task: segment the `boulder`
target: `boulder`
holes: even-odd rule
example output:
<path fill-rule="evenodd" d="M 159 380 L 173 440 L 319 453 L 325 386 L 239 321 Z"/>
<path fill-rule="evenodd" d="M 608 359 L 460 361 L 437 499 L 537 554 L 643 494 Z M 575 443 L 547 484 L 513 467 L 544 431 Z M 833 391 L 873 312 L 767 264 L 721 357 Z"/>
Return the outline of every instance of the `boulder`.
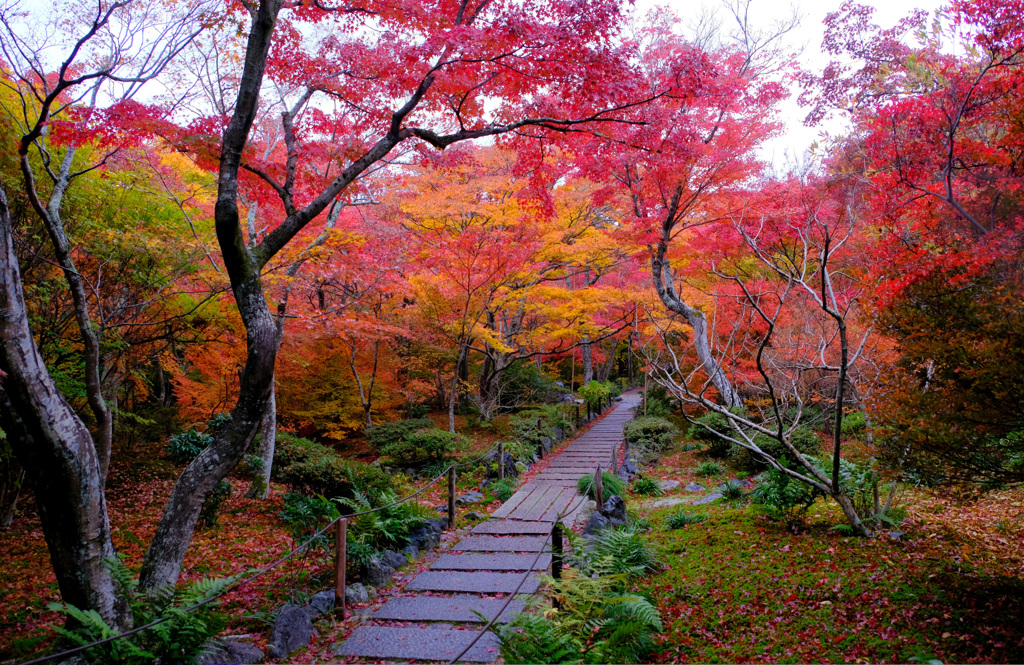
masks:
<path fill-rule="evenodd" d="M 314 632 L 312 621 L 305 607 L 292 604 L 286 604 L 279 610 L 273 626 L 269 640 L 269 655 L 271 659 L 278 660 L 286 659 L 292 652 L 309 644 Z"/>
<path fill-rule="evenodd" d="M 469 492 L 456 498 L 455 505 L 464 505 L 479 502 L 483 500 L 484 496 L 481 492 Z"/>
<path fill-rule="evenodd" d="M 662 491 L 667 492 L 675 490 L 681 487 L 681 482 L 677 480 L 668 480 L 659 482 L 659 487 Z"/>
<path fill-rule="evenodd" d="M 486 457 L 488 478 L 500 478 L 499 468 L 497 463 L 498 451 L 494 450 Z M 519 473 L 514 456 L 510 453 L 506 452 L 504 455 L 505 477 L 516 477 Z"/>
<path fill-rule="evenodd" d="M 362 583 L 346 584 L 345 595 L 345 601 L 347 607 L 355 604 L 364 604 L 370 602 L 370 597 L 366 588 Z"/>
<path fill-rule="evenodd" d="M 222 640 L 212 640 L 207 642 L 201 647 L 200 654 L 195 660 L 196 665 L 251 665 L 264 662 L 264 653 L 258 648 L 250 644 L 228 639 Z"/>
<path fill-rule="evenodd" d="M 446 529 L 448 525 L 446 519 L 442 518 L 436 518 L 432 520 L 428 520 L 424 523 L 435 533 L 439 536 Z"/>
<path fill-rule="evenodd" d="M 598 532 L 611 526 L 610 520 L 599 512 L 594 512 L 590 517 L 585 526 L 583 532 L 583 536 L 588 536 L 596 534 Z"/>
<path fill-rule="evenodd" d="M 715 492 L 699 499 L 694 500 L 691 505 L 702 505 L 710 503 L 722 498 L 722 494 Z"/>
<path fill-rule="evenodd" d="M 596 509 L 596 502 L 592 500 L 587 500 L 578 511 L 575 518 L 574 525 L 578 527 L 586 524 Z"/>
<path fill-rule="evenodd" d="M 335 604 L 335 590 L 328 590 L 317 593 L 313 596 L 306 608 L 307 612 L 312 619 L 332 611 Z"/>
<path fill-rule="evenodd" d="M 615 403 L 616 402 L 622 402 L 624 397 L 618 396 L 614 398 Z"/>
<path fill-rule="evenodd" d="M 553 448 L 554 444 L 554 440 L 550 437 L 541 437 L 541 445 L 546 453 L 550 452 Z"/>
<path fill-rule="evenodd" d="M 607 518 L 613 526 L 620 525 L 624 525 L 628 523 L 628 518 L 625 501 L 619 496 L 613 496 L 606 500 L 600 512 L 600 513 Z"/>
<path fill-rule="evenodd" d="M 475 511 L 472 511 L 465 513 L 464 518 L 468 520 L 476 521 L 484 519 L 487 516 L 482 514 Z"/>
<path fill-rule="evenodd" d="M 380 588 L 385 587 L 391 584 L 393 579 L 394 569 L 375 555 L 368 560 L 362 575 L 364 582 L 369 585 Z"/>
<path fill-rule="evenodd" d="M 699 484 L 695 482 L 690 482 L 683 488 L 687 491 L 692 492 L 701 492 L 705 490 L 705 488 Z"/>
<path fill-rule="evenodd" d="M 419 549 L 416 545 L 410 544 L 401 550 L 401 554 L 405 555 L 410 561 L 417 559 L 419 556 Z"/>
<path fill-rule="evenodd" d="M 399 569 L 410 561 L 402 554 L 389 550 L 385 550 L 381 556 L 382 561 L 394 569 Z"/>
<path fill-rule="evenodd" d="M 553 437 L 557 440 L 562 440 L 565 436 L 563 429 L 559 427 L 555 427 L 552 431 L 553 433 Z"/>

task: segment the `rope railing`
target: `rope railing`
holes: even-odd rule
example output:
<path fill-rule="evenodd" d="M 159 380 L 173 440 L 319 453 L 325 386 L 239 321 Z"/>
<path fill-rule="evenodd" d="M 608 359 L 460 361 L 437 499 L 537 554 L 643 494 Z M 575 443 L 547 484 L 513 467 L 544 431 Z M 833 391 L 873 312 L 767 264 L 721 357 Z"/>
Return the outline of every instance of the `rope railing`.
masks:
<path fill-rule="evenodd" d="M 453 477 L 455 469 L 480 462 L 501 445 L 500 441 L 476 459 L 456 464 L 449 464 L 442 473 L 418 490 L 389 504 L 364 511 L 342 515 L 332 520 L 302 543 L 269 565 L 247 578 L 241 579 L 229 585 L 219 593 L 182 610 L 183 613 L 191 613 L 262 577 L 298 554 L 307 550 L 309 546 L 333 527 L 337 528 L 336 544 L 340 544 L 343 550 L 345 545 L 344 533 L 348 520 L 390 508 L 405 502 L 421 494 L 446 476 Z M 35 665 L 70 656 L 132 636 L 171 620 L 172 616 L 165 616 L 139 627 L 90 643 L 20 663 L 20 665 Z M 345 553 L 336 547 L 335 559 L 336 575 L 336 607 L 340 608 L 343 614 L 345 610 L 344 595 L 344 573 Z M 449 487 L 449 515 L 452 516 L 455 499 L 453 488 Z M 454 520 L 449 519 L 449 528 L 454 525 Z"/>

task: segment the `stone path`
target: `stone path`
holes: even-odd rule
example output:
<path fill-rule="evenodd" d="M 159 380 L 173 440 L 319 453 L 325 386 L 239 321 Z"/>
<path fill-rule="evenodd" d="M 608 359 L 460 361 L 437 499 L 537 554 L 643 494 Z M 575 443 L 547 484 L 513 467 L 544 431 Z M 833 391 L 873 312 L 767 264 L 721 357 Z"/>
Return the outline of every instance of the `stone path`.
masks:
<path fill-rule="evenodd" d="M 356 628 L 336 652 L 336 656 L 391 660 L 448 661 L 462 651 L 475 637 L 483 620 L 476 612 L 490 620 L 498 613 L 510 593 L 533 594 L 540 584 L 532 577 L 518 587 L 528 569 L 547 570 L 552 559 L 545 541 L 557 516 L 571 506 L 578 497 L 576 487 L 579 477 L 593 473 L 598 465 L 607 470 L 622 444 L 622 426 L 632 418 L 631 408 L 640 401 L 637 394 L 627 394 L 604 418 L 559 451 L 548 456 L 549 464 L 482 523 L 405 586 L 404 592 L 417 591 L 422 595 L 392 598 L 372 615 L 369 622 Z M 464 662 L 494 662 L 499 656 L 498 639 L 489 631 L 462 657 Z M 523 608 L 523 597 L 514 599 L 498 622 L 507 622 Z M 403 626 L 377 625 L 373 622 L 405 622 Z M 567 515 L 565 523 L 570 525 L 576 515 Z M 538 552 L 544 552 L 534 566 Z"/>

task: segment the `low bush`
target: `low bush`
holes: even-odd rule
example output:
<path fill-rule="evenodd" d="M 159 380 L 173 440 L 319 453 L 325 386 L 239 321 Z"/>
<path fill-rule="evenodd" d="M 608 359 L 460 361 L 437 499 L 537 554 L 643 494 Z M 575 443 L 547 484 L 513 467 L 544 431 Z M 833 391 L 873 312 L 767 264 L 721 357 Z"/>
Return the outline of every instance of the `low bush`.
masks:
<path fill-rule="evenodd" d="M 864 412 L 860 411 L 856 411 L 844 414 L 840 427 L 843 436 L 849 438 L 858 438 L 864 434 L 867 422 Z"/>
<path fill-rule="evenodd" d="M 669 529 L 674 530 L 680 529 L 690 525 L 700 523 L 707 520 L 707 515 L 702 513 L 688 513 L 680 510 L 666 518 L 666 523 Z"/>
<path fill-rule="evenodd" d="M 276 480 L 288 484 L 291 490 L 311 496 L 321 495 L 330 498 L 354 498 L 356 490 L 363 493 L 378 493 L 395 490 L 393 478 L 379 467 L 343 459 L 339 454 L 326 446 L 278 431 L 273 475 Z"/>
<path fill-rule="evenodd" d="M 679 433 L 678 428 L 670 422 L 663 418 L 650 416 L 646 417 L 641 416 L 626 423 L 623 429 L 624 437 L 627 443 L 632 447 L 659 452 L 663 452 L 672 445 Z"/>
<path fill-rule="evenodd" d="M 716 411 L 710 411 L 695 420 L 690 430 L 690 437 L 703 444 L 705 453 L 712 457 L 719 458 L 724 458 L 730 455 L 732 443 L 721 435 L 732 436 L 733 430 L 728 417 Z M 745 415 L 743 409 L 735 409 L 732 411 L 738 415 Z"/>
<path fill-rule="evenodd" d="M 606 402 L 611 394 L 611 384 L 598 382 L 593 380 L 587 384 L 580 386 L 577 392 L 581 398 L 585 401 L 591 411 L 595 411 L 600 403 Z"/>
<path fill-rule="evenodd" d="M 213 438 L 209 434 L 201 433 L 193 429 L 170 437 L 167 453 L 172 462 L 181 465 L 187 464 L 197 457 L 201 452 L 213 442 Z"/>
<path fill-rule="evenodd" d="M 634 479 L 632 483 L 632 491 L 636 494 L 646 496 L 660 496 L 664 493 L 657 481 L 639 473 Z"/>
<path fill-rule="evenodd" d="M 321 496 L 309 496 L 295 492 L 287 492 L 284 497 L 284 506 L 278 517 L 285 523 L 285 527 L 292 539 L 292 548 L 309 540 L 311 536 L 340 515 L 337 504 Z M 333 533 L 325 533 L 318 536 L 306 545 L 306 550 L 315 549 L 330 549 L 333 539 Z"/>
<path fill-rule="evenodd" d="M 734 480 L 729 480 L 722 484 L 719 490 L 724 498 L 731 500 L 739 500 L 745 498 L 746 492 L 742 483 L 738 480 L 732 479 Z"/>
<path fill-rule="evenodd" d="M 821 454 L 822 442 L 820 436 L 809 427 L 799 426 L 789 436 L 790 443 L 802 454 L 811 456 Z M 769 467 L 761 455 L 741 446 L 734 444 L 731 449 L 731 454 L 733 458 L 740 467 L 752 472 L 756 472 Z M 777 460 L 788 459 L 794 462 L 792 452 L 781 442 L 776 438 L 760 434 L 754 437 L 754 443 L 763 451 Z"/>
<path fill-rule="evenodd" d="M 421 417 L 412 419 L 389 422 L 365 428 L 363 432 L 369 444 L 378 452 L 382 453 L 385 447 L 402 442 L 415 432 L 421 430 L 435 428 L 434 422 L 430 418 Z"/>
<path fill-rule="evenodd" d="M 202 506 L 199 518 L 199 524 L 207 528 L 211 528 L 215 526 L 219 518 L 223 505 L 230 497 L 233 492 L 233 488 L 228 480 L 222 478 L 207 497 Z"/>
<path fill-rule="evenodd" d="M 667 391 L 663 386 L 657 385 L 651 385 L 647 391 L 647 403 L 646 416 L 653 417 L 667 418 L 673 414 L 675 410 L 672 404 L 672 400 Z M 634 411 L 639 415 L 643 415 L 644 411 L 642 403 Z"/>
<path fill-rule="evenodd" d="M 508 480 L 499 480 L 489 484 L 489 489 L 496 498 L 503 503 L 511 498 L 515 491 L 513 484 Z"/>
<path fill-rule="evenodd" d="M 758 483 L 750 493 L 751 500 L 756 504 L 761 505 L 773 519 L 792 525 L 802 521 L 803 515 L 821 493 L 813 487 L 774 468 L 770 468 L 760 475 Z"/>
<path fill-rule="evenodd" d="M 421 525 L 429 519 L 438 517 L 436 513 L 414 501 L 408 501 L 390 506 L 399 498 L 392 492 L 384 492 L 371 497 L 357 492 L 355 499 L 341 499 L 338 503 L 347 508 L 346 513 L 366 512 L 378 507 L 389 506 L 379 510 L 353 518 L 349 527 L 349 536 L 353 541 L 363 543 L 377 549 L 399 549 L 408 543 L 408 534 L 411 529 Z"/>
<path fill-rule="evenodd" d="M 435 428 L 436 429 L 422 429 L 411 433 L 399 441 L 387 444 L 381 448 L 381 453 L 389 457 L 395 464 L 417 466 L 442 464 L 451 460 L 460 452 L 468 448 L 468 440 L 462 435 Z"/>
<path fill-rule="evenodd" d="M 713 476 L 722 473 L 723 469 L 718 463 L 705 460 L 699 463 L 695 471 L 696 474 L 702 476 Z"/>
<path fill-rule="evenodd" d="M 622 496 L 625 490 L 625 484 L 623 480 L 608 472 L 602 472 L 602 493 L 605 501 L 612 496 Z M 589 474 L 580 478 L 577 485 L 580 493 L 586 495 L 592 500 L 596 500 L 594 478 L 593 474 Z"/>

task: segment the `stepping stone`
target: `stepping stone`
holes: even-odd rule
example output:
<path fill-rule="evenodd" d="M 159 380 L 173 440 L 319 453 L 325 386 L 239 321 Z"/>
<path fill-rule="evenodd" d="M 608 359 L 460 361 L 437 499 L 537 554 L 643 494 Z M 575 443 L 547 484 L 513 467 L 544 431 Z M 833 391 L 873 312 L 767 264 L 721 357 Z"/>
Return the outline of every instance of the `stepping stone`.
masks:
<path fill-rule="evenodd" d="M 690 482 L 683 488 L 687 491 L 692 492 L 701 492 L 705 490 L 705 488 L 699 484 L 695 482 Z"/>
<path fill-rule="evenodd" d="M 524 580 L 524 573 L 433 571 L 429 570 L 421 573 L 405 586 L 404 591 L 433 591 L 475 593 L 521 593 L 532 594 L 539 588 L 539 581 L 531 575 Z"/>
<path fill-rule="evenodd" d="M 545 544 L 546 538 L 521 536 L 503 537 L 488 535 L 471 536 L 463 539 L 452 548 L 455 551 L 465 551 L 492 552 L 496 551 L 507 552 L 537 552 L 547 548 Z"/>
<path fill-rule="evenodd" d="M 550 566 L 551 556 L 547 554 L 542 555 L 538 560 L 536 554 L 484 553 L 470 553 L 466 554 L 444 554 L 430 566 L 430 570 L 473 570 L 510 571 L 545 570 Z"/>
<path fill-rule="evenodd" d="M 688 500 L 677 497 L 671 497 L 673 498 L 668 498 L 656 500 L 647 505 L 651 508 L 661 508 L 690 502 Z"/>
<path fill-rule="evenodd" d="M 699 499 L 693 501 L 692 504 L 695 505 L 701 505 L 711 503 L 717 500 L 722 498 L 722 494 L 715 492 Z"/>
<path fill-rule="evenodd" d="M 439 628 L 359 626 L 337 650 L 335 655 L 380 659 L 442 661 L 446 662 L 453 658 L 477 637 L 478 630 L 457 630 L 449 628 Z M 493 633 L 487 632 L 476 643 L 461 659 L 466 662 L 493 662 L 500 656 L 498 639 Z"/>
<path fill-rule="evenodd" d="M 491 520 L 477 525 L 472 531 L 473 534 L 509 535 L 524 534 L 538 534 L 546 536 L 551 530 L 551 523 L 531 522 L 516 520 Z"/>
<path fill-rule="evenodd" d="M 456 595 L 449 597 L 425 596 L 392 598 L 372 615 L 372 619 L 383 620 L 414 621 L 474 622 L 490 621 L 508 603 L 498 622 L 507 623 L 524 610 L 524 601 L 517 599 L 497 599 L 485 598 L 469 595 Z M 474 611 L 484 615 L 485 619 L 481 619 Z"/>

